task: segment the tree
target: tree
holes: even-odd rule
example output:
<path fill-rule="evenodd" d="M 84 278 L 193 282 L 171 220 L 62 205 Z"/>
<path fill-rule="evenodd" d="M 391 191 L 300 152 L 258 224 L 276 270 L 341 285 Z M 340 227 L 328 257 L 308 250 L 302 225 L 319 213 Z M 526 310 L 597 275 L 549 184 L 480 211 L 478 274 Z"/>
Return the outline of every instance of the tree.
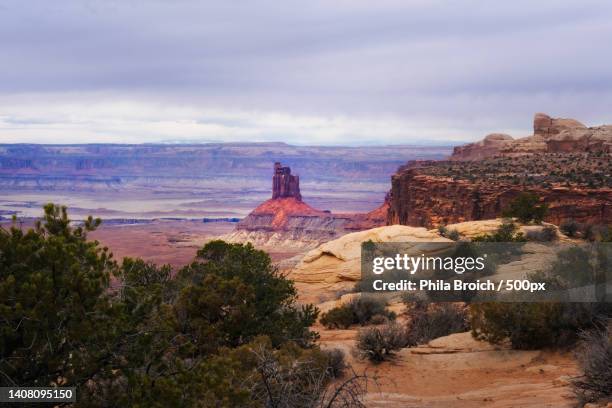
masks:
<path fill-rule="evenodd" d="M 117 338 L 113 321 L 118 311 L 114 306 L 108 293 L 110 277 L 118 266 L 106 248 L 100 248 L 97 241 L 87 241 L 87 232 L 92 231 L 100 224 L 100 220 L 89 218 L 80 227 L 72 228 L 65 208 L 49 204 L 44 207 L 44 218 L 26 233 L 14 225 L 8 229 L 0 229 L 0 385 L 45 386 L 55 383 L 75 385 L 84 383 L 110 359 L 109 349 Z"/>
<path fill-rule="evenodd" d="M 538 224 L 542 222 L 548 210 L 548 205 L 544 203 L 540 203 L 540 199 L 535 194 L 528 192 L 521 192 L 514 200 L 510 202 L 507 208 L 503 211 L 502 215 L 505 217 L 516 217 L 520 222 L 525 224 L 532 221 Z"/>
<path fill-rule="evenodd" d="M 272 264 L 268 255 L 250 246 L 214 241 L 204 246 L 193 263 L 185 267 L 174 277 L 171 268 L 128 258 L 118 265 L 106 248 L 101 248 L 97 241 L 87 241 L 87 232 L 94 230 L 101 222 L 90 218 L 80 226 L 72 227 L 65 208 L 50 204 L 45 207 L 45 217 L 27 233 L 16 227 L 0 230 L 0 385 L 38 386 L 61 385 L 78 387 L 77 398 L 81 406 L 104 407 L 236 407 L 289 406 L 330 407 L 341 398 L 346 407 L 359 406 L 362 375 L 342 380 L 343 387 L 332 386 L 330 382 L 341 364 L 314 345 L 317 336 L 309 328 L 317 318 L 318 310 L 312 305 L 297 306 L 295 287 Z M 271 355 L 281 377 L 261 376 L 262 366 Z M 265 381 L 279 381 L 273 394 L 265 392 Z M 266 360 L 257 353 L 265 343 Z M 301 406 L 293 403 L 305 397 Z"/>
<path fill-rule="evenodd" d="M 185 325 L 184 329 L 202 333 L 198 325 L 204 324 L 221 333 L 219 346 L 235 347 L 250 342 L 255 336 L 267 335 L 275 346 L 290 340 L 295 341 L 304 346 L 309 346 L 316 337 L 316 333 L 311 332 L 309 328 L 316 320 L 319 312 L 313 305 L 298 307 L 296 303 L 297 293 L 292 283 L 279 273 L 266 253 L 255 249 L 249 244 L 230 244 L 218 240 L 207 243 L 198 253 L 196 261 L 181 270 L 177 278 L 183 287 L 178 295 L 176 306 L 177 317 L 183 320 Z"/>

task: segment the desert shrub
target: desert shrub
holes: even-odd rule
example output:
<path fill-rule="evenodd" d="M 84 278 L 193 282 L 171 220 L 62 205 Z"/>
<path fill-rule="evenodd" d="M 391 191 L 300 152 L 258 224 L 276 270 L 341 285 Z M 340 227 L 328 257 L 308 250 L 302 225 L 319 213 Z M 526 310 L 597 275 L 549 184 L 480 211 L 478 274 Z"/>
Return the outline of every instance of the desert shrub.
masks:
<path fill-rule="evenodd" d="M 561 232 L 562 232 L 569 237 L 575 237 L 580 228 L 580 224 L 575 221 L 576 220 L 571 219 L 561 223 L 560 228 Z"/>
<path fill-rule="evenodd" d="M 552 226 L 546 226 L 539 230 L 532 230 L 527 232 L 526 237 L 527 240 L 530 241 L 549 242 L 555 240 L 557 237 L 556 229 Z"/>
<path fill-rule="evenodd" d="M 395 319 L 395 313 L 386 310 L 387 304 L 385 300 L 375 296 L 366 296 L 362 295 L 353 299 L 346 304 L 334 308 L 323 314 L 320 320 L 321 324 L 330 329 L 338 328 L 345 329 L 354 324 L 364 325 L 369 323 L 380 324 L 381 318 L 389 320 Z M 371 320 L 376 316 L 377 323 Z"/>
<path fill-rule="evenodd" d="M 601 225 L 593 224 L 584 224 L 582 230 L 582 235 L 585 240 L 592 241 L 607 242 L 611 242 L 612 238 L 612 226 Z"/>
<path fill-rule="evenodd" d="M 364 296 L 362 295 L 351 300 L 349 305 L 353 312 L 354 316 L 354 322 L 363 325 L 370 322 L 373 316 L 378 315 L 382 315 L 391 319 L 395 318 L 394 314 L 386 310 L 387 302 L 382 298 L 374 296 Z"/>
<path fill-rule="evenodd" d="M 504 220 L 497 230 L 492 234 L 485 234 L 477 236 L 471 239 L 474 242 L 525 242 L 526 240 L 522 232 L 517 232 L 518 228 L 511 220 Z"/>
<path fill-rule="evenodd" d="M 466 308 L 450 303 L 443 303 L 439 304 L 431 304 L 430 307 L 415 309 L 411 314 L 411 319 L 407 327 L 406 334 L 407 345 L 414 346 L 426 343 L 433 339 L 455 333 L 464 332 L 469 330 L 468 315 Z"/>
<path fill-rule="evenodd" d="M 373 362 L 381 362 L 392 357 L 394 352 L 406 346 L 407 345 L 405 328 L 394 322 L 381 327 L 372 327 L 361 329 L 358 334 L 356 348 L 356 353 L 359 357 L 368 359 Z"/>
<path fill-rule="evenodd" d="M 320 323 L 329 329 L 344 329 L 348 328 L 352 323 L 353 325 L 355 319 L 353 311 L 350 305 L 346 304 L 341 306 L 330 309 L 328 312 L 322 314 L 320 321 Z"/>
<path fill-rule="evenodd" d="M 378 325 L 387 323 L 389 320 L 389 318 L 387 316 L 379 314 L 376 314 L 370 319 L 369 323 L 374 325 Z"/>
<path fill-rule="evenodd" d="M 502 213 L 504 217 L 515 217 L 522 223 L 528 223 L 533 221 L 535 223 L 541 223 L 545 216 L 548 210 L 548 206 L 544 203 L 540 203 L 540 200 L 538 196 L 529 192 L 523 192 L 511 201 L 506 209 Z"/>
<path fill-rule="evenodd" d="M 334 374 L 330 368 L 329 354 L 316 348 L 304 349 L 289 342 L 276 350 L 267 338 L 258 338 L 251 343 L 229 352 L 235 359 L 252 368 L 252 375 L 242 379 L 242 387 L 250 390 L 249 399 L 245 402 L 237 404 L 232 401 L 217 401 L 204 399 L 190 406 L 294 408 L 326 408 L 339 406 L 361 408 L 365 406 L 360 402 L 367 390 L 367 377 L 353 372 L 340 382 L 333 383 Z M 332 352 L 335 367 L 339 369 L 343 365 L 344 353 Z M 229 387 L 234 384 L 221 382 L 221 386 Z M 228 370 L 218 367 L 222 372 Z"/>
<path fill-rule="evenodd" d="M 404 304 L 408 310 L 410 312 L 415 310 L 426 309 L 429 303 L 426 295 L 422 294 L 409 292 L 406 292 L 401 295 L 401 299 Z"/>
<path fill-rule="evenodd" d="M 470 321 L 474 337 L 494 343 L 499 343 L 508 339 L 512 347 L 516 349 L 537 349 L 545 347 L 566 347 L 575 344 L 579 337 L 579 331 L 590 328 L 600 319 L 612 315 L 612 305 L 604 303 L 547 303 L 491 303 L 471 304 L 470 309 Z"/>
<path fill-rule="evenodd" d="M 341 349 L 336 348 L 329 350 L 324 350 L 323 352 L 327 359 L 327 370 L 331 377 L 336 378 L 342 377 L 342 376 L 347 368 L 348 367 L 345 360 L 345 353 Z"/>
<path fill-rule="evenodd" d="M 460 235 L 458 231 L 455 229 L 453 229 L 449 231 L 446 237 L 454 241 L 458 241 L 460 239 Z"/>
<path fill-rule="evenodd" d="M 438 228 L 438 233 L 443 237 L 445 237 L 454 241 L 458 241 L 460 239 L 460 235 L 458 231 L 454 229 L 449 230 L 445 225 L 440 225 Z"/>
<path fill-rule="evenodd" d="M 586 401 L 593 401 L 612 396 L 612 325 L 608 324 L 607 326 L 599 327 L 593 330 L 585 332 L 581 335 L 582 343 L 581 351 L 578 358 L 583 374 L 573 381 L 574 390 L 581 400 Z"/>

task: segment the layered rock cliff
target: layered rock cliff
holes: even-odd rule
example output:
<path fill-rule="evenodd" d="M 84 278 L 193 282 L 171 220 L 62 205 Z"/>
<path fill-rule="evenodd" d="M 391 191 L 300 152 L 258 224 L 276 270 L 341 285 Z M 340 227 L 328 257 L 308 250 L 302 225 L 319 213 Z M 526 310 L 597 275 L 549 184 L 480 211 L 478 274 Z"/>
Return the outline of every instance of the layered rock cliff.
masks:
<path fill-rule="evenodd" d="M 500 183 L 477 182 L 461 181 L 418 174 L 418 171 L 407 170 L 393 179 L 392 194 L 393 198 L 388 215 L 388 224 L 430 226 L 474 220 L 490 219 L 499 216 L 507 205 L 523 191 L 535 192 L 550 207 L 545 220 L 558 225 L 570 219 L 585 223 L 604 224 L 612 223 L 612 189 L 583 189 L 563 187 L 546 188 L 532 187 L 527 189 L 522 186 Z"/>
<path fill-rule="evenodd" d="M 540 112 L 534 115 L 533 126 L 533 135 L 517 139 L 505 134 L 494 133 L 487 136 L 481 141 L 456 147 L 449 160 L 478 160 L 499 155 L 506 156 L 513 156 L 534 153 L 570 153 L 574 152 L 612 153 L 612 125 L 606 125 L 595 127 L 587 127 L 579 121 L 573 119 L 553 118 Z"/>
<path fill-rule="evenodd" d="M 413 161 L 400 168 L 392 178 L 387 223 L 420 226 L 429 226 L 475 220 L 493 219 L 499 216 L 512 200 L 524 191 L 534 192 L 550 208 L 545 220 L 557 224 L 570 219 L 585 223 L 612 224 L 612 126 L 588 127 L 573 119 L 558 119 L 539 113 L 534 116 L 533 136 L 517 139 L 505 134 L 491 134 L 478 142 L 454 148 L 453 154 L 448 161 Z"/>

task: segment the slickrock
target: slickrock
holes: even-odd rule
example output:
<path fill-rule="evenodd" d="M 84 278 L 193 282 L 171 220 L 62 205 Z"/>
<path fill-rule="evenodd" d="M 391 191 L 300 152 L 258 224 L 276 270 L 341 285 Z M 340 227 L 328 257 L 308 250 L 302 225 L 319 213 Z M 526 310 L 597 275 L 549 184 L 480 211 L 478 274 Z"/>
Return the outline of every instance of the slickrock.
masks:
<path fill-rule="evenodd" d="M 296 282 L 296 286 L 300 289 L 300 298 L 304 301 L 308 299 L 333 299 L 337 292 L 346 291 L 352 288 L 361 276 L 361 270 L 360 259 L 362 242 L 370 241 L 375 242 L 409 242 L 414 243 L 413 248 L 415 254 L 429 254 L 427 243 L 432 242 L 452 242 L 451 240 L 441 237 L 437 232 L 428 231 L 424 228 L 394 225 L 392 226 L 380 227 L 358 232 L 347 234 L 335 240 L 327 242 L 308 252 L 290 273 L 289 277 Z"/>

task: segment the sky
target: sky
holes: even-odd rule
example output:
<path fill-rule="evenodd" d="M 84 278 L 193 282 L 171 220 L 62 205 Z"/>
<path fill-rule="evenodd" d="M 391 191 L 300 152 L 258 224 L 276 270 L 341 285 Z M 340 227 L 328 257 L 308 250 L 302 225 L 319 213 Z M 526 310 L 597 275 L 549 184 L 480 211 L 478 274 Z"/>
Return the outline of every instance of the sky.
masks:
<path fill-rule="evenodd" d="M 531 134 L 533 114 L 542 111 L 554 117 L 573 117 L 590 126 L 612 122 L 612 1 L 479 1 L 243 0 L 206 1 L 72 0 L 0 0 L 0 143 L 50 143 L 249 142 L 278 141 L 301 145 L 443 144 L 477 140 L 491 132 L 504 132 L 519 137 Z"/>

